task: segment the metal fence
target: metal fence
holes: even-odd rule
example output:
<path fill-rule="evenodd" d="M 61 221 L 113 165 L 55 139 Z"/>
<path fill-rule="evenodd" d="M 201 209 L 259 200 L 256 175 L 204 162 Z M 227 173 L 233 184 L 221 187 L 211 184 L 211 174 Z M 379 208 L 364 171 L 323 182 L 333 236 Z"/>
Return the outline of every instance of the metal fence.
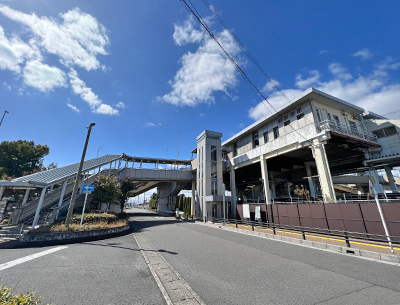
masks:
<path fill-rule="evenodd" d="M 329 234 L 333 232 L 351 232 L 355 238 L 360 238 L 381 241 L 386 241 L 387 239 L 378 208 L 375 202 L 359 202 L 337 203 L 327 203 L 305 204 L 300 203 L 288 204 L 274 204 L 270 205 L 260 204 L 261 220 L 262 225 L 278 227 L 289 229 L 299 230 L 306 228 L 318 233 Z M 400 202 L 381 202 L 382 210 L 385 219 L 389 234 L 393 242 L 400 243 Z M 250 219 L 244 219 L 243 214 L 243 208 L 242 204 L 237 204 L 237 220 L 242 221 L 255 221 L 255 208 L 259 204 L 250 204 Z"/>

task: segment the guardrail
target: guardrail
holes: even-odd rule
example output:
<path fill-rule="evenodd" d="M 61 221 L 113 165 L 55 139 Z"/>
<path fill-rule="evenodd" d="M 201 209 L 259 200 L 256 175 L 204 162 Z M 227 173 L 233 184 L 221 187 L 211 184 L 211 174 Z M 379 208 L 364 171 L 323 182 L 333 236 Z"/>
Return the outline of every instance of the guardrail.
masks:
<path fill-rule="evenodd" d="M 380 244 L 384 243 L 388 243 L 388 248 L 393 248 L 387 241 L 388 236 L 384 235 L 364 233 L 344 231 L 326 229 L 314 228 L 299 226 L 277 224 L 266 222 L 246 220 L 228 219 L 216 218 L 212 218 L 209 220 L 213 223 L 220 223 L 224 225 L 229 224 L 235 225 L 236 229 L 239 226 L 249 226 L 253 232 L 256 228 L 263 229 L 270 229 L 275 236 L 278 230 L 284 230 L 297 232 L 302 235 L 302 239 L 306 241 L 306 234 L 314 234 L 317 236 L 325 235 L 331 237 L 342 238 L 345 242 L 347 247 L 351 248 L 352 239 L 361 240 L 366 244 L 373 246 L 376 246 L 376 242 Z M 400 245 L 400 236 L 389 236 L 393 244 Z M 200 222 L 205 220 L 198 218 Z"/>

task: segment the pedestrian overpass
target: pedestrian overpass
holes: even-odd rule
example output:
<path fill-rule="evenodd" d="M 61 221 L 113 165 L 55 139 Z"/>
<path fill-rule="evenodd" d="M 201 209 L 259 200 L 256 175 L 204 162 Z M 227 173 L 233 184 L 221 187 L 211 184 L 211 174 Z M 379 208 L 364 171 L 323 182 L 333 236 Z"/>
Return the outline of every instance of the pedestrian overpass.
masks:
<path fill-rule="evenodd" d="M 119 180 L 126 178 L 135 181 L 135 189 L 130 193 L 131 197 L 137 196 L 153 188 L 158 187 L 159 203 L 159 210 L 174 210 L 177 196 L 182 189 L 192 189 L 193 176 L 191 166 L 191 160 L 184 160 L 138 157 L 131 156 L 124 154 L 107 155 L 84 161 L 81 174 L 79 178 L 80 189 L 76 199 L 76 206 L 83 205 L 83 195 L 82 190 L 83 184 L 93 184 L 100 175 L 115 175 Z M 25 194 L 21 205 L 13 211 L 11 219 L 12 224 L 27 223 L 32 223 L 32 227 L 36 226 L 42 217 L 51 217 L 55 218 L 60 214 L 66 214 L 80 164 L 77 163 L 9 180 L 0 180 L 0 201 L 7 186 L 16 189 L 26 189 Z M 36 193 L 32 194 L 37 188 L 41 189 L 40 195 Z"/>

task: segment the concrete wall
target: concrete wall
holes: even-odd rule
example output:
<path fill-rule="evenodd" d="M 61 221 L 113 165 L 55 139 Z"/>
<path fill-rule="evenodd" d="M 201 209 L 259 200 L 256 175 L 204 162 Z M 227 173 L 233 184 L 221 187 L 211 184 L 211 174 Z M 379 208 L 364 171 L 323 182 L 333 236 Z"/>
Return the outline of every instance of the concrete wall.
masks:
<path fill-rule="evenodd" d="M 124 168 L 121 172 L 121 179 L 125 177 L 140 181 L 155 180 L 159 180 L 157 181 L 164 180 L 168 181 L 175 180 L 192 180 L 192 174 L 191 170 L 181 169 L 183 170 L 166 170 L 144 169 L 140 169 Z"/>

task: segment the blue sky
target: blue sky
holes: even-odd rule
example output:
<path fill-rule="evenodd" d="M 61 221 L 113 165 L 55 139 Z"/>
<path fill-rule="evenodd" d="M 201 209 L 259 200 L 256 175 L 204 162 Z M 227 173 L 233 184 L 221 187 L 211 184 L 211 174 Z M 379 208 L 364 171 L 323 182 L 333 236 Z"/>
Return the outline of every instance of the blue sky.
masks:
<path fill-rule="evenodd" d="M 190 152 L 196 145 L 196 137 L 205 129 L 223 132 L 223 141 L 269 112 L 236 71 L 233 66 L 185 9 L 183 1 L 86 1 L 31 0 L 27 1 L 0 1 L 0 115 L 9 110 L 0 129 L 0 140 L 30 140 L 50 146 L 50 153 L 44 163 L 56 162 L 61 166 L 79 162 L 86 134 L 86 126 L 95 121 L 87 153 L 87 159 L 95 157 L 100 146 L 100 154 L 126 153 L 134 156 L 165 157 L 176 158 L 178 149 L 178 132 L 180 132 L 180 159 L 190 159 Z M 311 86 L 375 112 L 385 114 L 400 109 L 400 21 L 398 17 L 400 1 L 375 2 L 371 1 L 233 1 L 209 0 L 215 10 L 290 99 Z M 246 73 L 276 108 L 286 103 L 282 97 L 272 89 L 266 78 L 252 63 L 211 15 L 201 0 L 191 0 L 217 37 Z M 387 116 L 392 119 L 400 119 L 400 111 Z"/>

